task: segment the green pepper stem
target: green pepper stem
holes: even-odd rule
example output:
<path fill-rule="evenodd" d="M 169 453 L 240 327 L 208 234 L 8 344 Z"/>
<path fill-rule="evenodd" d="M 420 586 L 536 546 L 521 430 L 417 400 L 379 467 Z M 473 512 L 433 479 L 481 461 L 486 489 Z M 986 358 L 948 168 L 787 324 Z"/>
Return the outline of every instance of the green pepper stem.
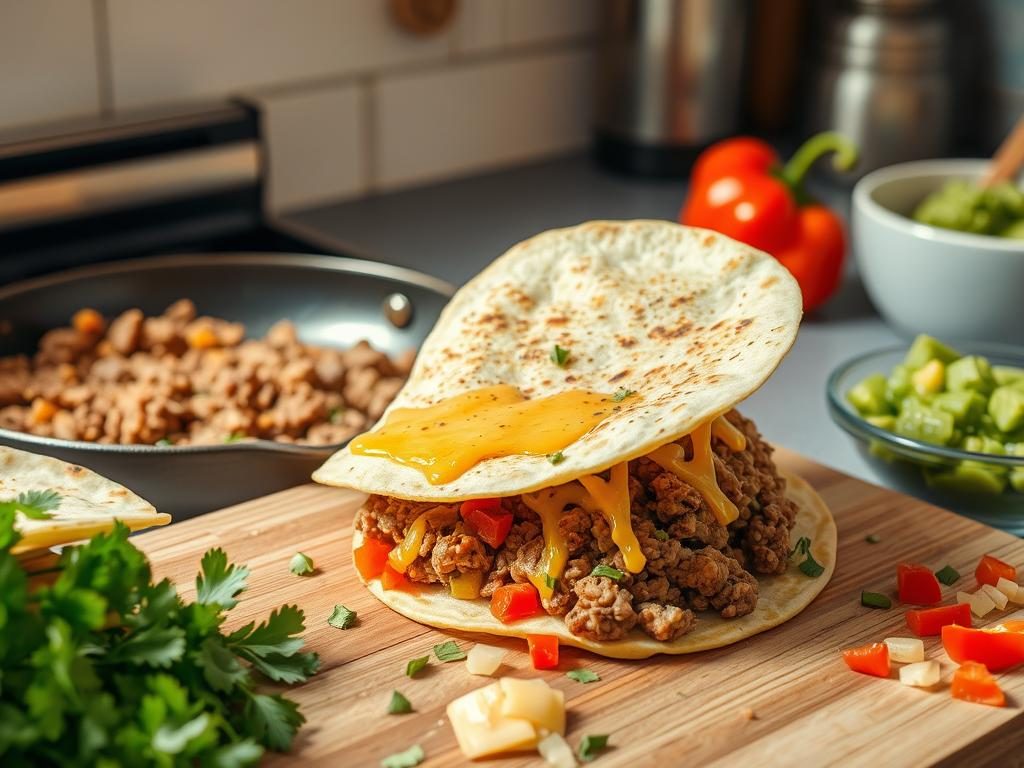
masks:
<path fill-rule="evenodd" d="M 858 148 L 843 135 L 835 132 L 822 132 L 811 137 L 801 145 L 781 170 L 780 175 L 785 182 L 795 189 L 800 187 L 806 175 L 815 162 L 824 154 L 834 151 L 833 166 L 837 171 L 846 171 L 852 168 L 858 159 Z"/>

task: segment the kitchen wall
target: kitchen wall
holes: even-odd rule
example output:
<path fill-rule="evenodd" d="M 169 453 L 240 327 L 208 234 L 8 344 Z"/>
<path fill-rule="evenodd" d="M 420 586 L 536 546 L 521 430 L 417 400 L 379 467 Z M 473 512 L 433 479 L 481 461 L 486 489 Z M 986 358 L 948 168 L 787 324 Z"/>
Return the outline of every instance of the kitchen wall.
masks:
<path fill-rule="evenodd" d="M 0 0 L 0 129 L 78 116 L 93 116 L 231 95 L 249 96 L 265 107 L 269 166 L 269 207 L 278 211 L 396 189 L 534 159 L 584 146 L 587 141 L 596 3 L 591 0 L 459 0 L 455 21 L 436 35 L 419 38 L 396 25 L 386 0 Z"/>

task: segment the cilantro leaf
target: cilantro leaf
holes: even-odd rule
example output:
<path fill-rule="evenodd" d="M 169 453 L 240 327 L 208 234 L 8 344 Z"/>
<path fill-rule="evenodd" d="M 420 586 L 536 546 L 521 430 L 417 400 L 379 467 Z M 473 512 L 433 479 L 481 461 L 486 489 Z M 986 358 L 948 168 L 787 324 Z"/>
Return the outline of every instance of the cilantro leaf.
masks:
<path fill-rule="evenodd" d="M 246 582 L 249 572 L 245 566 L 228 565 L 227 554 L 219 547 L 208 551 L 201 560 L 201 573 L 196 578 L 197 602 L 204 604 L 216 604 L 225 609 L 232 609 L 237 603 L 236 596 L 246 588 Z"/>
<path fill-rule="evenodd" d="M 107 654 L 106 661 L 112 663 L 124 663 L 166 668 L 183 657 L 186 646 L 184 630 L 179 627 L 163 626 L 156 625 L 145 628 L 128 635 L 123 641 L 113 646 Z"/>
<path fill-rule="evenodd" d="M 797 566 L 807 577 L 816 578 L 822 575 L 826 568 L 815 560 L 811 551 L 811 540 L 807 537 L 800 537 L 790 554 L 791 558 L 797 554 L 803 554 L 806 558 Z"/>
<path fill-rule="evenodd" d="M 204 638 L 196 658 L 206 680 L 213 689 L 219 691 L 231 691 L 236 685 L 247 685 L 249 678 L 249 673 L 230 649 L 226 645 L 220 636 Z"/>
<path fill-rule="evenodd" d="M 391 699 L 387 709 L 388 714 L 403 714 L 412 712 L 413 708 L 409 700 L 397 690 L 393 690 Z"/>
<path fill-rule="evenodd" d="M 291 573 L 301 576 L 311 574 L 315 570 L 313 560 L 307 555 L 301 552 L 297 552 L 291 559 L 289 566 Z"/>
<path fill-rule="evenodd" d="M 934 573 L 938 581 L 947 586 L 953 585 L 960 577 L 960 573 L 951 566 L 947 564 L 941 569 Z"/>
<path fill-rule="evenodd" d="M 590 670 L 584 669 L 572 669 L 565 673 L 567 677 L 577 682 L 585 684 L 600 681 L 600 676 L 596 673 Z"/>
<path fill-rule="evenodd" d="M 565 459 L 564 453 L 562 451 L 558 451 L 547 455 L 548 461 L 553 465 L 557 465 L 563 462 Z"/>
<path fill-rule="evenodd" d="M 25 491 L 19 495 L 16 502 L 17 510 L 31 519 L 49 519 L 53 517 L 48 513 L 59 508 L 63 496 L 53 490 Z"/>
<path fill-rule="evenodd" d="M 428 665 L 429 661 L 429 655 L 412 659 L 407 664 L 405 674 L 410 678 L 414 677 Z"/>
<path fill-rule="evenodd" d="M 466 653 L 460 649 L 457 643 L 453 640 L 449 640 L 433 647 L 434 653 L 440 662 L 447 662 L 463 660 L 467 658 Z"/>
<path fill-rule="evenodd" d="M 623 572 L 611 566 L 604 564 L 599 564 L 593 568 L 590 575 L 607 577 L 617 581 L 621 580 L 624 576 Z"/>
<path fill-rule="evenodd" d="M 406 750 L 388 756 L 382 759 L 380 763 L 381 768 L 414 768 L 422 762 L 425 758 L 425 754 L 422 748 L 418 745 L 414 745 Z"/>
<path fill-rule="evenodd" d="M 635 391 L 624 388 L 621 388 L 612 395 L 613 402 L 621 402 L 627 398 L 637 393 Z"/>
<path fill-rule="evenodd" d="M 260 623 L 254 630 L 250 624 L 229 636 L 229 643 L 259 655 L 274 653 L 290 655 L 302 647 L 302 639 L 294 636 L 304 631 L 304 612 L 295 605 L 285 605 L 273 611 L 265 622 Z"/>
<path fill-rule="evenodd" d="M 580 743 L 578 751 L 578 755 L 581 761 L 588 762 L 594 760 L 599 752 L 604 750 L 607 746 L 609 736 L 605 734 L 597 735 L 588 734 L 583 736 Z"/>
<path fill-rule="evenodd" d="M 333 627 L 344 630 L 350 628 L 355 624 L 357 616 L 356 612 L 349 609 L 342 604 L 336 605 L 332 614 L 328 619 L 328 624 Z"/>
<path fill-rule="evenodd" d="M 559 367 L 565 367 L 570 357 L 570 351 L 555 344 L 550 354 L 550 359 Z"/>
<path fill-rule="evenodd" d="M 306 721 L 298 709 L 298 705 L 278 694 L 270 695 L 257 693 L 249 696 L 244 709 L 246 720 L 251 727 L 253 735 L 256 740 L 277 751 L 286 751 L 290 749 L 293 737 L 299 727 Z"/>

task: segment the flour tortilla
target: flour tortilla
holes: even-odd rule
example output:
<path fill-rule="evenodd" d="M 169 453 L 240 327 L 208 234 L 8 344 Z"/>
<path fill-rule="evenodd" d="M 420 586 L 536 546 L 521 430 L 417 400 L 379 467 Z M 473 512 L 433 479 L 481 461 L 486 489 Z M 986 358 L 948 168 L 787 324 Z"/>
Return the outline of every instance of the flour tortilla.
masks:
<path fill-rule="evenodd" d="M 112 529 L 117 519 L 132 529 L 137 530 L 170 523 L 170 515 L 157 512 L 152 505 L 122 486 L 87 469 L 52 458 L 0 446 L 0 501 L 12 501 L 24 492 L 52 490 L 62 497 L 59 506 L 50 513 L 50 519 L 35 520 L 18 513 L 15 526 L 23 538 L 10 550 L 17 555 L 82 540 Z"/>
<path fill-rule="evenodd" d="M 477 497 L 508 496 L 554 486 L 643 455 L 680 437 L 752 394 L 771 374 L 795 340 L 802 311 L 801 293 L 793 277 L 772 257 L 716 233 L 662 221 L 594 222 L 543 233 L 512 248 L 456 293 L 422 347 L 410 378 L 390 408 L 422 407 L 475 388 L 499 384 L 515 385 L 529 399 L 577 388 L 611 394 L 623 388 L 636 392 L 612 415 L 563 451 L 565 460 L 555 465 L 542 456 L 516 455 L 485 460 L 452 482 L 432 486 L 418 470 L 381 458 L 354 455 L 346 446 L 312 475 L 316 481 L 404 499 L 445 502 Z M 558 368 L 549 357 L 555 343 L 571 352 L 567 365 Z"/>
<path fill-rule="evenodd" d="M 787 493 L 799 509 L 792 537 L 793 541 L 802 536 L 811 538 L 813 556 L 826 570 L 816 578 L 807 577 L 794 563 L 782 576 L 758 576 L 760 593 L 754 612 L 740 618 L 724 619 L 712 612 L 701 612 L 695 629 L 675 641 L 659 642 L 635 628 L 626 639 L 610 642 L 595 642 L 572 634 L 562 619 L 546 615 L 504 625 L 492 615 L 487 600 L 461 600 L 453 598 L 446 587 L 423 587 L 419 594 L 397 590 L 383 590 L 379 579 L 363 580 L 373 595 L 386 605 L 408 618 L 437 628 L 515 637 L 537 634 L 556 635 L 561 644 L 579 647 L 612 658 L 639 659 L 658 654 L 684 654 L 730 645 L 786 622 L 807 607 L 829 582 L 836 564 L 837 532 L 834 520 L 825 503 L 807 483 L 798 477 L 786 473 Z M 362 533 L 356 530 L 353 547 L 362 545 Z"/>

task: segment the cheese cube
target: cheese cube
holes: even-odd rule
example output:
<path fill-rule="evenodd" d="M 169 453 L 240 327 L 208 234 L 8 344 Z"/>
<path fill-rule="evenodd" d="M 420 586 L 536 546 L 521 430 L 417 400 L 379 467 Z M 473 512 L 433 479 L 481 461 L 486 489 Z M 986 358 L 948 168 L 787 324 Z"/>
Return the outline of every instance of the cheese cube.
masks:
<path fill-rule="evenodd" d="M 1018 584 L 1003 577 L 1000 577 L 995 587 L 1005 594 L 1010 602 L 1021 604 L 1024 600 L 1024 589 Z"/>
<path fill-rule="evenodd" d="M 924 645 L 922 640 L 918 638 L 893 637 L 889 638 L 885 638 L 884 642 L 888 647 L 891 661 L 904 663 L 909 662 L 920 662 L 924 660 Z"/>
<path fill-rule="evenodd" d="M 1008 596 L 992 585 L 986 584 L 981 587 L 979 592 L 983 591 L 992 601 L 998 610 L 1003 610 L 1006 608 L 1008 601 Z"/>
<path fill-rule="evenodd" d="M 451 702 L 445 711 L 452 725 L 460 749 L 467 758 L 472 759 L 505 752 L 536 747 L 538 736 L 535 726 L 529 720 L 502 717 L 500 711 L 503 695 L 497 682 L 496 682 L 481 689 L 469 693 Z"/>
<path fill-rule="evenodd" d="M 972 613 L 980 618 L 985 616 L 996 608 L 995 603 L 984 590 L 980 590 L 969 596 L 969 601 Z"/>
<path fill-rule="evenodd" d="M 501 706 L 501 715 L 505 717 L 525 719 L 550 732 L 565 734 L 565 715 L 564 692 L 550 688 L 543 679 L 534 679 L 500 678 L 499 682 L 503 695 Z"/>

